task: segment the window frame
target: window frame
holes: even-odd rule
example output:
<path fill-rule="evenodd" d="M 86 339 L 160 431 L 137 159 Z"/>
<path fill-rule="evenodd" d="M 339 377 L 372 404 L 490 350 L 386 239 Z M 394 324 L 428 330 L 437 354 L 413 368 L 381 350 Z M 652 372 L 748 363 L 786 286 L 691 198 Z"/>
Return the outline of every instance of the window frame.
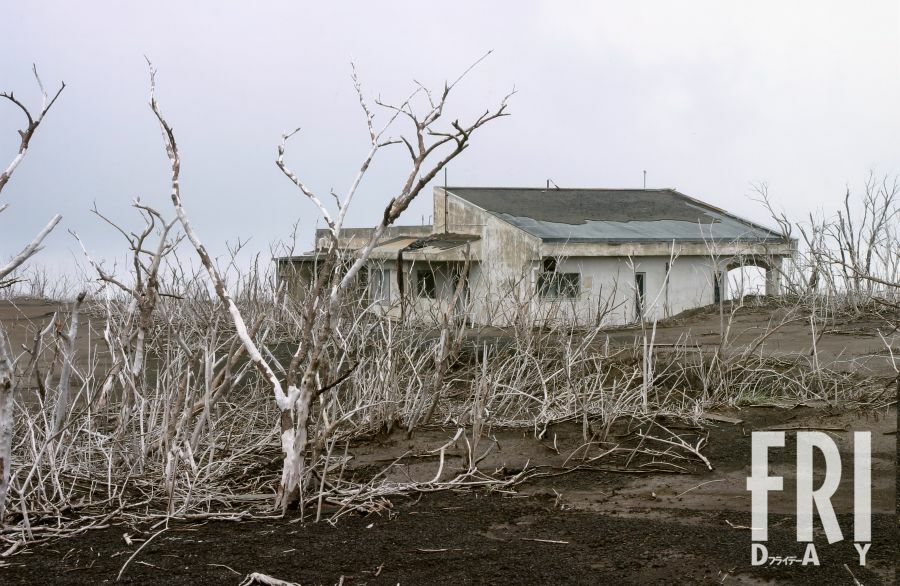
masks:
<path fill-rule="evenodd" d="M 581 295 L 582 287 L 582 276 L 580 272 L 549 272 L 545 271 L 538 274 L 538 279 L 537 283 L 539 296 L 544 299 L 576 299 Z"/>

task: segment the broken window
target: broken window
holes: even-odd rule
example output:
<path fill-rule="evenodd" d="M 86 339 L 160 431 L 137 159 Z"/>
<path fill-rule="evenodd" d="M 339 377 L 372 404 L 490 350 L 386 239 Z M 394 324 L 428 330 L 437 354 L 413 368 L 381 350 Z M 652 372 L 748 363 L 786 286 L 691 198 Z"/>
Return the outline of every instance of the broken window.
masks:
<path fill-rule="evenodd" d="M 430 269 L 421 269 L 416 272 L 416 284 L 417 296 L 421 298 L 434 299 L 436 298 L 436 285 L 434 272 Z"/>
<path fill-rule="evenodd" d="M 544 272 L 539 275 L 538 280 L 538 288 L 540 296 L 546 298 L 575 298 L 580 294 L 581 284 L 581 277 L 580 273 L 568 273 Z"/>
<path fill-rule="evenodd" d="M 538 276 L 538 283 L 537 281 L 539 295 L 544 298 L 575 298 L 580 294 L 581 288 L 581 277 L 580 273 L 566 273 L 558 272 L 558 259 L 554 257 L 546 257 L 542 259 L 542 271 Z"/>

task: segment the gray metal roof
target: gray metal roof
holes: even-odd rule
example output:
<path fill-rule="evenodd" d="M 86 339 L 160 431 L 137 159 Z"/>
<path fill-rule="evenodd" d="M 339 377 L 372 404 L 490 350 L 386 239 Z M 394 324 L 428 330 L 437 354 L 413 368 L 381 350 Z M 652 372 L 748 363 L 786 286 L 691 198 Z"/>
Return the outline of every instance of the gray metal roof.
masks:
<path fill-rule="evenodd" d="M 731 241 L 785 241 L 780 234 L 670 189 L 572 189 L 447 187 L 446 191 L 545 241 L 698 241 L 702 240 Z"/>

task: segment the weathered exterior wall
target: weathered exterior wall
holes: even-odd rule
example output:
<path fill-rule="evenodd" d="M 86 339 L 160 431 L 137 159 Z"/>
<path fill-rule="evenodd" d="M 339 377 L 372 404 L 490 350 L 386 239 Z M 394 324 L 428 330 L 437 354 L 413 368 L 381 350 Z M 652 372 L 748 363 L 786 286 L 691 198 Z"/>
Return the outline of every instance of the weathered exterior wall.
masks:
<path fill-rule="evenodd" d="M 444 188 L 436 187 L 434 191 L 434 205 L 433 224 L 435 233 L 448 232 L 460 234 L 482 235 L 485 222 L 484 218 L 490 214 L 451 194 L 445 198 Z M 445 226 L 445 208 L 448 220 Z"/>
<path fill-rule="evenodd" d="M 437 186 L 434 190 L 434 229 L 436 233 L 445 230 L 452 233 L 477 235 L 481 237 L 479 262 L 473 265 L 469 276 L 470 298 L 470 315 L 472 320 L 479 323 L 506 324 L 528 316 L 528 300 L 531 291 L 530 268 L 538 258 L 541 240 L 454 195 L 446 195 L 443 189 Z"/>
<path fill-rule="evenodd" d="M 562 273 L 579 273 L 581 277 L 581 290 L 577 298 L 544 298 L 539 295 L 535 286 L 532 307 L 534 317 L 539 321 L 555 323 L 575 323 L 579 325 L 621 325 L 634 322 L 638 319 L 635 273 L 643 273 L 645 286 L 643 319 L 647 320 L 662 319 L 690 308 L 712 303 L 714 298 L 714 263 L 707 257 L 694 256 L 676 258 L 667 272 L 668 256 L 647 257 L 572 257 L 559 260 L 556 271 Z M 534 263 L 532 270 L 534 284 L 541 269 L 540 263 Z"/>
<path fill-rule="evenodd" d="M 682 257 L 675 259 L 666 275 L 669 256 L 632 258 L 577 257 L 559 260 L 557 272 L 573 272 L 581 274 L 581 290 L 576 298 L 541 298 L 537 289 L 537 276 L 541 270 L 541 262 L 536 260 L 522 266 L 502 258 L 471 265 L 468 282 L 468 317 L 473 323 L 506 326 L 523 319 L 549 324 L 572 323 L 580 326 L 629 324 L 637 321 L 635 273 L 645 273 L 645 299 L 643 316 L 645 320 L 662 319 L 694 307 L 713 303 L 715 266 L 708 257 Z M 432 264 L 436 278 L 436 300 L 419 297 L 416 292 L 416 271 L 429 265 L 422 262 L 404 261 L 406 315 L 431 323 L 436 323 L 452 298 L 453 286 L 449 265 Z M 376 304 L 372 309 L 400 317 L 399 291 L 395 261 L 384 261 L 370 267 L 370 280 L 374 302 L 375 278 L 378 269 L 390 270 L 390 297 L 386 303 Z"/>
<path fill-rule="evenodd" d="M 522 313 L 531 290 L 530 268 L 535 260 L 539 258 L 540 240 L 488 214 L 484 214 L 484 225 L 482 233 L 482 255 L 477 280 L 473 285 L 477 302 L 474 309 L 477 320 L 488 323 L 507 324 L 527 315 Z"/>

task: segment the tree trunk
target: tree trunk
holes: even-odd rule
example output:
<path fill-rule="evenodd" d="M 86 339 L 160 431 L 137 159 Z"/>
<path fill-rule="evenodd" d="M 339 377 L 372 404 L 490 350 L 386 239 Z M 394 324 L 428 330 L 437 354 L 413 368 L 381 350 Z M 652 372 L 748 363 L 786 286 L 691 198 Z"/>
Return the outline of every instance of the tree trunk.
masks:
<path fill-rule="evenodd" d="M 4 521 L 6 508 L 6 500 L 9 488 L 11 465 L 11 450 L 13 430 L 13 410 L 14 404 L 13 397 L 15 390 L 14 368 L 7 341 L 5 330 L 0 325 L 0 523 Z"/>

